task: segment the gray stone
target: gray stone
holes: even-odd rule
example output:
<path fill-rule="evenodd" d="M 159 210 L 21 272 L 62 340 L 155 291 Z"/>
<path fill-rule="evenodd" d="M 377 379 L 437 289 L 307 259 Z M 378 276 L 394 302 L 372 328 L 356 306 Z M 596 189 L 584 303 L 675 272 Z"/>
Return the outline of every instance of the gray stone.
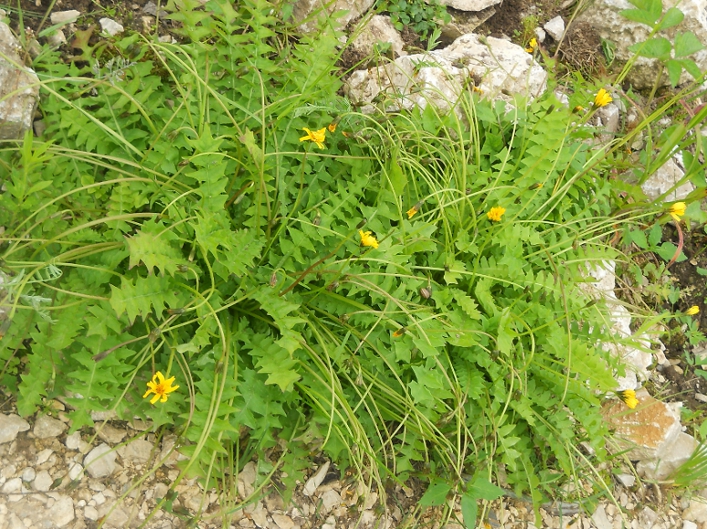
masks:
<path fill-rule="evenodd" d="M 51 476 L 47 470 L 42 470 L 38 472 L 32 484 L 32 488 L 35 490 L 45 492 L 50 490 L 53 480 Z"/>
<path fill-rule="evenodd" d="M 643 529 L 651 529 L 655 524 L 658 518 L 658 514 L 653 510 L 649 507 L 644 507 L 642 511 L 638 514 L 638 520 L 639 526 Z"/>
<path fill-rule="evenodd" d="M 336 0 L 332 2 L 331 0 L 298 0 L 295 4 L 293 10 L 293 17 L 300 25 L 300 29 L 306 32 L 314 31 L 319 25 L 318 20 L 323 17 L 330 17 L 330 15 L 338 11 L 347 11 L 344 15 L 337 18 L 336 23 L 339 27 L 343 27 L 353 20 L 358 18 L 368 11 L 376 0 Z"/>
<path fill-rule="evenodd" d="M 89 520 L 96 521 L 99 517 L 98 512 L 94 507 L 90 506 L 86 506 L 84 509 L 84 517 Z"/>
<path fill-rule="evenodd" d="M 30 426 L 29 423 L 17 415 L 13 414 L 8 415 L 0 414 L 0 444 L 7 443 L 15 440 L 19 432 L 29 430 Z M 0 61 L 0 73 L 2 69 L 2 64 Z M 2 26 L 0 23 L 0 32 Z M 0 88 L 0 93 L 3 91 Z M 0 102 L 0 107 L 3 105 Z M 0 81 L 0 87 L 2 84 Z"/>
<path fill-rule="evenodd" d="M 77 479 L 81 477 L 83 472 L 83 467 L 81 464 L 77 463 L 73 463 L 70 467 L 68 472 L 68 476 L 72 481 Z"/>
<path fill-rule="evenodd" d="M 117 449 L 118 453 L 125 461 L 135 465 L 141 465 L 147 463 L 154 448 L 153 444 L 142 439 L 137 439 L 130 442 L 126 445 L 122 446 Z"/>
<path fill-rule="evenodd" d="M 65 440 L 65 445 L 68 449 L 73 450 L 78 450 L 81 445 L 82 440 L 81 439 L 81 435 L 79 431 L 75 431 L 75 432 L 67 436 Z"/>
<path fill-rule="evenodd" d="M 24 482 L 30 482 L 34 480 L 36 476 L 37 475 L 35 470 L 31 467 L 26 467 L 23 471 L 21 477 Z"/>
<path fill-rule="evenodd" d="M 41 465 L 49 460 L 54 451 L 53 450 L 48 448 L 48 449 L 41 450 L 41 451 L 37 453 L 36 459 L 36 463 L 37 465 Z"/>
<path fill-rule="evenodd" d="M 237 480 L 237 488 L 239 496 L 244 499 L 250 496 L 255 491 L 254 484 L 257 476 L 257 472 L 255 463 L 251 461 L 246 464 L 243 469 L 238 475 Z"/>
<path fill-rule="evenodd" d="M 698 444 L 696 440 L 690 435 L 681 431 L 675 439 L 663 444 L 657 452 L 655 459 L 644 460 L 639 462 L 636 467 L 638 474 L 648 479 L 658 481 L 666 479 L 691 457 Z"/>
<path fill-rule="evenodd" d="M 251 513 L 251 517 L 253 521 L 257 527 L 262 528 L 267 527 L 267 513 L 262 502 L 257 502 L 255 509 Z"/>
<path fill-rule="evenodd" d="M 564 35 L 565 29 L 565 23 L 561 16 L 556 16 L 545 24 L 543 27 L 546 32 L 556 41 L 560 41 Z"/>
<path fill-rule="evenodd" d="M 64 30 L 57 30 L 57 31 L 48 36 L 47 39 L 48 44 L 52 47 L 58 47 L 67 42 L 67 40 L 63 31 Z"/>
<path fill-rule="evenodd" d="M 664 201 L 678 201 L 684 198 L 696 188 L 689 180 L 681 182 L 685 176 L 683 170 L 678 162 L 675 158 L 670 158 L 647 179 L 641 186 L 642 190 L 650 200 L 654 201 L 665 194 Z"/>
<path fill-rule="evenodd" d="M 380 99 L 379 94 L 388 94 L 386 110 L 410 109 L 416 106 L 424 109 L 429 103 L 443 111 L 450 109 L 467 87 L 469 78 L 478 80 L 477 87 L 483 97 L 512 102 L 514 95 L 524 95 L 530 98 L 540 95 L 546 89 L 547 73 L 523 48 L 505 40 L 469 34 L 459 38 L 449 47 L 427 53 L 400 57 L 391 63 L 375 68 L 355 71 L 345 83 L 344 90 L 353 102 L 362 105 L 363 112 L 372 112 L 374 108 L 370 103 Z"/>
<path fill-rule="evenodd" d="M 33 433 L 37 438 L 41 439 L 57 437 L 65 431 L 67 427 L 63 422 L 46 415 L 38 417 L 34 426 Z"/>
<path fill-rule="evenodd" d="M 102 440 L 109 444 L 113 445 L 118 444 L 124 439 L 127 434 L 127 431 L 115 427 L 106 422 L 105 422 L 97 428 L 97 436 Z"/>
<path fill-rule="evenodd" d="M 688 520 L 700 524 L 707 524 L 707 503 L 694 499 L 689 501 L 689 507 L 682 512 L 682 516 L 684 520 Z"/>
<path fill-rule="evenodd" d="M 6 481 L 0 490 L 1 492 L 6 494 L 20 492 L 22 488 L 22 478 L 16 477 Z"/>
<path fill-rule="evenodd" d="M 489 7 L 481 11 L 477 12 L 454 11 L 450 12 L 450 21 L 442 26 L 441 31 L 440 40 L 447 45 L 463 35 L 471 33 L 478 27 L 496 13 L 495 7 Z"/>
<path fill-rule="evenodd" d="M 91 477 L 98 478 L 109 476 L 115 471 L 116 467 L 115 461 L 117 456 L 116 452 L 112 450 L 107 444 L 102 443 L 87 454 L 83 461 L 84 466 Z"/>
<path fill-rule="evenodd" d="M 81 14 L 79 11 L 73 10 L 63 11 L 55 12 L 50 15 L 50 20 L 53 25 L 65 23 L 70 23 L 76 21 Z"/>
<path fill-rule="evenodd" d="M 54 504 L 48 511 L 48 519 L 52 520 L 55 527 L 64 527 L 74 520 L 75 516 L 73 501 L 71 497 L 67 496 L 61 495 Z"/>
<path fill-rule="evenodd" d="M 451 7 L 460 11 L 475 12 L 480 12 L 490 7 L 501 3 L 501 0 L 440 0 L 440 5 Z"/>
<path fill-rule="evenodd" d="M 682 529 L 698 529 L 698 527 L 695 523 L 691 521 L 685 520 L 682 525 Z"/>
<path fill-rule="evenodd" d="M 332 490 L 328 490 L 321 495 L 320 499 L 322 507 L 323 512 L 327 513 L 342 503 L 342 499 L 338 492 Z"/>
<path fill-rule="evenodd" d="M 302 491 L 305 496 L 312 496 L 316 491 L 323 481 L 330 466 L 330 462 L 326 461 L 317 471 L 317 472 L 308 479 Z"/>
<path fill-rule="evenodd" d="M 626 63 L 633 54 L 628 48 L 634 44 L 646 41 L 650 30 L 645 24 L 628 20 L 619 13 L 623 10 L 635 8 L 626 0 L 596 0 L 590 9 L 584 10 L 574 21 L 575 25 L 585 24 L 595 30 L 598 36 L 615 44 L 615 59 L 619 65 Z M 678 26 L 660 32 L 659 35 L 673 42 L 677 32 L 692 31 L 700 42 L 707 43 L 707 14 L 705 0 L 667 0 L 662 3 L 664 11 L 671 7 L 677 6 L 686 16 Z M 649 89 L 655 84 L 660 67 L 657 60 L 639 57 L 626 78 L 627 82 L 633 85 L 634 89 Z M 707 49 L 704 49 L 688 57 L 694 60 L 701 71 L 707 70 Z M 664 71 L 660 81 L 664 87 L 669 83 L 668 73 Z M 683 72 L 679 82 L 682 84 L 691 80 L 690 76 Z"/>
<path fill-rule="evenodd" d="M 616 477 L 619 482 L 625 487 L 629 488 L 633 486 L 634 486 L 636 479 L 634 475 L 630 474 L 625 474 L 621 473 L 623 474 L 617 474 Z"/>
<path fill-rule="evenodd" d="M 120 24 L 112 19 L 105 17 L 99 20 L 102 30 L 107 34 L 111 36 L 116 36 L 124 31 L 124 27 Z"/>
<path fill-rule="evenodd" d="M 389 44 L 392 51 L 396 57 L 406 54 L 403 50 L 404 43 L 401 36 L 392 24 L 389 16 L 375 15 L 366 21 L 366 24 L 351 43 L 351 48 L 364 55 L 372 55 L 377 44 Z"/>
<path fill-rule="evenodd" d="M 272 516 L 273 520 L 279 529 L 293 529 L 295 524 L 291 517 L 283 514 L 274 513 Z"/>
<path fill-rule="evenodd" d="M 597 529 L 613 529 L 613 525 L 607 516 L 604 505 L 599 504 L 591 518 L 595 525 Z"/>

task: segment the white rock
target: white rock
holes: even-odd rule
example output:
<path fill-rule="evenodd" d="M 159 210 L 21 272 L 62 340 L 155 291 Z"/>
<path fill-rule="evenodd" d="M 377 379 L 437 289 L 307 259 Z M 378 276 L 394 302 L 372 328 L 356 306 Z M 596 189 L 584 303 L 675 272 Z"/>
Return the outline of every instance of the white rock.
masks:
<path fill-rule="evenodd" d="M 372 54 L 377 44 L 389 44 L 396 57 L 406 54 L 403 50 L 404 42 L 400 34 L 392 24 L 389 16 L 375 15 L 367 20 L 366 24 L 351 43 L 350 46 L 355 50 L 364 55 L 368 55 Z"/>
<path fill-rule="evenodd" d="M 6 494 L 11 493 L 20 492 L 22 488 L 22 479 L 18 477 L 7 480 L 0 490 Z"/>
<path fill-rule="evenodd" d="M 47 39 L 48 44 L 52 47 L 58 47 L 67 42 L 64 32 L 60 29 L 48 36 Z"/>
<path fill-rule="evenodd" d="M 274 513 L 272 516 L 273 520 L 277 526 L 281 529 L 293 529 L 295 525 L 293 519 L 286 515 Z"/>
<path fill-rule="evenodd" d="M 157 499 L 160 499 L 165 497 L 169 489 L 169 486 L 164 483 L 160 482 L 154 485 L 153 497 Z"/>
<path fill-rule="evenodd" d="M 70 497 L 61 495 L 48 512 L 48 519 L 52 521 L 55 527 L 62 527 L 67 526 L 70 522 L 74 520 L 75 516 L 73 501 Z"/>
<path fill-rule="evenodd" d="M 664 194 L 668 193 L 663 200 L 668 201 L 677 201 L 683 199 L 696 188 L 689 180 L 676 187 L 677 183 L 684 178 L 684 172 L 680 165 L 675 158 L 670 158 L 645 181 L 641 187 L 643 191 L 649 199 L 654 201 Z"/>
<path fill-rule="evenodd" d="M 637 465 L 637 472 L 642 476 L 650 480 L 664 480 L 691 457 L 698 444 L 696 440 L 690 435 L 681 431 L 673 441 L 664 444 L 658 451 L 656 459 L 640 461 Z"/>
<path fill-rule="evenodd" d="M 564 34 L 565 30 L 565 23 L 561 16 L 556 16 L 545 24 L 543 27 L 546 32 L 556 41 L 560 41 Z"/>
<path fill-rule="evenodd" d="M 479 12 L 487 8 L 501 3 L 501 0 L 440 0 L 440 5 L 451 7 L 458 10 L 463 11 Z"/>
<path fill-rule="evenodd" d="M 599 504 L 591 518 L 595 525 L 597 529 L 613 529 L 613 525 L 607 516 L 604 505 Z"/>
<path fill-rule="evenodd" d="M 36 476 L 36 471 L 31 467 L 26 467 L 23 471 L 21 477 L 24 482 L 30 482 L 34 480 Z"/>
<path fill-rule="evenodd" d="M 77 463 L 73 463 L 70 467 L 68 472 L 68 476 L 72 481 L 77 479 L 81 476 L 82 476 L 83 471 L 83 467 L 81 464 Z"/>
<path fill-rule="evenodd" d="M 298 0 L 295 4 L 293 10 L 293 17 L 300 25 L 301 30 L 307 32 L 315 30 L 319 25 L 318 20 L 323 17 L 329 17 L 329 15 L 338 11 L 347 11 L 344 15 L 339 17 L 334 20 L 330 18 L 330 23 L 340 27 L 343 27 L 353 20 L 358 18 L 370 9 L 375 0 L 337 0 L 333 1 L 319 0 Z M 311 18 L 308 22 L 304 22 L 305 19 Z M 313 14 L 319 10 L 318 16 Z"/>
<path fill-rule="evenodd" d="M 62 434 L 67 427 L 63 422 L 46 415 L 38 417 L 33 428 L 33 432 L 36 437 L 42 439 L 54 437 L 57 437 Z"/>
<path fill-rule="evenodd" d="M 41 465 L 49 460 L 49 459 L 54 452 L 52 449 L 48 448 L 37 453 L 36 459 L 36 463 L 37 465 Z"/>
<path fill-rule="evenodd" d="M 608 105 L 599 108 L 594 115 L 594 120 L 597 121 L 596 126 L 603 128 L 605 132 L 613 134 L 619 130 L 619 124 L 620 112 L 618 107 L 613 103 L 609 103 Z M 608 136 L 607 141 L 611 140 L 611 136 Z"/>
<path fill-rule="evenodd" d="M 117 449 L 118 453 L 125 461 L 135 465 L 142 465 L 148 461 L 154 447 L 152 443 L 142 439 L 137 439 L 130 442 L 126 445 L 122 446 Z"/>
<path fill-rule="evenodd" d="M 33 489 L 39 491 L 45 492 L 50 490 L 53 480 L 51 476 L 47 470 L 41 470 L 37 475 L 32 484 Z"/>
<path fill-rule="evenodd" d="M 105 495 L 101 492 L 97 492 L 92 498 L 92 501 L 94 501 L 96 505 L 101 505 L 105 503 L 106 499 Z"/>
<path fill-rule="evenodd" d="M 29 423 L 17 415 L 13 414 L 8 415 L 0 414 L 0 444 L 7 443 L 15 440 L 19 432 L 29 430 L 30 426 Z M 2 70 L 2 62 L 0 62 L 0 77 Z M 2 99 L 2 89 L 0 89 L 0 99 Z M 2 30 L 2 24 L 0 24 L 0 34 Z M 2 107 L 2 102 L 0 102 L 0 110 Z M 0 87 L 2 86 L 2 82 L 0 80 Z M 0 54 L 1 52 L 1 45 L 0 47 Z"/>
<path fill-rule="evenodd" d="M 99 517 L 98 512 L 94 507 L 90 506 L 86 506 L 84 510 L 84 515 L 86 519 L 94 521 L 98 520 Z"/>
<path fill-rule="evenodd" d="M 689 506 L 682 514 L 683 519 L 702 524 L 707 524 L 707 502 L 694 500 L 690 500 Z"/>
<path fill-rule="evenodd" d="M 631 21 L 620 15 L 620 11 L 635 8 L 626 0 L 596 0 L 590 9 L 587 9 L 576 18 L 574 24 L 586 24 L 594 29 L 602 39 L 606 39 L 616 45 L 615 56 L 618 63 L 624 63 L 633 55 L 628 48 L 635 43 L 646 41 L 649 33 L 649 27 L 640 23 Z M 686 15 L 680 25 L 659 33 L 673 43 L 676 32 L 692 31 L 700 42 L 707 43 L 707 12 L 704 0 L 667 0 L 662 2 L 664 11 L 671 7 L 677 6 Z M 650 89 L 655 83 L 659 64 L 653 59 L 639 58 L 625 80 L 632 85 L 634 89 Z M 701 71 L 707 70 L 707 50 L 702 50 L 688 57 L 694 60 Z M 663 72 L 661 79 L 664 86 L 669 83 L 667 72 Z M 683 72 L 680 83 L 688 82 L 692 78 Z"/>
<path fill-rule="evenodd" d="M 539 27 L 538 27 L 536 28 L 535 28 L 534 32 L 536 36 L 537 42 L 542 43 L 544 43 L 546 39 L 546 34 L 545 30 Z"/>
<path fill-rule="evenodd" d="M 495 7 L 490 7 L 482 11 L 478 12 L 454 11 L 450 13 L 450 21 L 442 26 L 441 30 L 440 41 L 445 44 L 449 44 L 461 36 L 467 34 L 472 33 L 481 25 L 496 13 Z"/>
<path fill-rule="evenodd" d="M 111 445 L 119 444 L 124 439 L 127 434 L 126 430 L 114 427 L 109 422 L 105 422 L 97 427 L 96 433 L 99 438 L 105 442 Z"/>
<path fill-rule="evenodd" d="M 267 527 L 267 512 L 264 507 L 263 503 L 259 501 L 256 505 L 254 510 L 250 513 L 253 521 L 257 527 L 262 528 Z"/>
<path fill-rule="evenodd" d="M 111 450 L 107 444 L 103 443 L 88 453 L 84 459 L 83 464 L 90 476 L 94 478 L 106 477 L 110 475 L 115 471 L 116 465 L 115 461 L 117 456 L 116 452 Z"/>
<path fill-rule="evenodd" d="M 17 471 L 17 466 L 14 464 L 8 464 L 1 468 L 0 471 L 0 477 L 7 479 L 14 477 Z"/>
<path fill-rule="evenodd" d="M 638 520 L 639 526 L 643 529 L 651 529 L 655 524 L 658 518 L 658 514 L 653 510 L 649 507 L 645 506 L 638 516 Z"/>
<path fill-rule="evenodd" d="M 314 475 L 310 477 L 303 488 L 302 493 L 306 496 L 312 496 L 316 491 L 323 481 L 330 466 L 330 462 L 326 461 L 318 470 Z"/>
<path fill-rule="evenodd" d="M 248 497 L 255 491 L 254 485 L 257 474 L 257 469 L 255 463 L 251 461 L 246 464 L 243 469 L 238 475 L 237 480 L 237 487 L 238 493 L 243 500 Z"/>
<path fill-rule="evenodd" d="M 342 499 L 338 492 L 332 490 L 328 490 L 321 495 L 320 499 L 322 506 L 323 513 L 327 513 L 342 503 Z"/>
<path fill-rule="evenodd" d="M 546 89 L 547 73 L 523 48 L 507 41 L 490 37 L 484 38 L 471 33 L 458 38 L 450 47 L 423 54 L 403 56 L 388 64 L 366 70 L 355 71 L 346 82 L 344 88 L 348 96 L 356 103 L 364 105 L 363 110 L 370 112 L 374 108 L 369 104 L 383 92 L 389 95 L 387 110 L 395 110 L 417 106 L 424 108 L 428 103 L 446 111 L 458 100 L 470 76 L 481 81 L 478 86 L 483 97 L 512 101 L 513 95 L 538 96 Z"/>
<path fill-rule="evenodd" d="M 76 450 L 80 447 L 81 443 L 81 435 L 79 431 L 75 431 L 75 432 L 67 436 L 65 441 L 65 445 L 68 449 L 72 450 Z"/>
<path fill-rule="evenodd" d="M 102 30 L 106 33 L 111 36 L 116 36 L 124 31 L 124 27 L 117 22 L 109 18 L 105 17 L 99 20 Z"/>
<path fill-rule="evenodd" d="M 698 527 L 695 523 L 691 521 L 685 520 L 682 525 L 682 529 L 698 529 Z"/>
<path fill-rule="evenodd" d="M 76 21 L 81 14 L 79 11 L 73 10 L 68 10 L 66 11 L 53 12 L 50 16 L 51 23 L 54 25 L 64 23 L 68 23 Z"/>
<path fill-rule="evenodd" d="M 619 482 L 625 487 L 629 488 L 634 486 L 636 479 L 634 475 L 630 474 L 625 474 L 621 473 L 623 474 L 617 474 L 616 477 Z"/>

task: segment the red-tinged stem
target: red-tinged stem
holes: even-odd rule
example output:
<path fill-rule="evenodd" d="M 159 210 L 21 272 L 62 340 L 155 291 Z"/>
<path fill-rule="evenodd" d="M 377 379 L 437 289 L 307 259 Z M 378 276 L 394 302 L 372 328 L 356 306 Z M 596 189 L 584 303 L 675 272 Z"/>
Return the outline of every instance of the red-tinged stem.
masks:
<path fill-rule="evenodd" d="M 669 268 L 677 259 L 682 252 L 684 240 L 683 233 L 680 226 L 680 222 L 676 220 L 675 225 L 678 232 L 678 244 L 676 252 L 670 261 L 665 268 Z"/>

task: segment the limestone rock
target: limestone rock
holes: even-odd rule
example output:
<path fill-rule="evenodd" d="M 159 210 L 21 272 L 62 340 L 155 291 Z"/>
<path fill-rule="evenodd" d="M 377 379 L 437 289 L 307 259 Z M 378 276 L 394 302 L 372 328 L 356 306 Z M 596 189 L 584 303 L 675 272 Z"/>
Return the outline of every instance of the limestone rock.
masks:
<path fill-rule="evenodd" d="M 117 455 L 107 444 L 102 443 L 88 453 L 84 459 L 83 464 L 90 476 L 94 478 L 106 477 L 112 474 L 116 468 L 115 462 Z"/>
<path fill-rule="evenodd" d="M 105 442 L 112 445 L 119 444 L 124 439 L 128 432 L 124 429 L 117 428 L 113 426 L 109 422 L 105 422 L 98 427 L 96 432 L 98 437 Z"/>
<path fill-rule="evenodd" d="M 689 507 L 682 512 L 683 519 L 702 524 L 707 524 L 707 503 L 703 501 L 699 501 L 698 499 L 694 499 L 689 501 Z"/>
<path fill-rule="evenodd" d="M 323 481 L 330 466 L 330 462 L 326 461 L 317 471 L 314 475 L 311 476 L 305 484 L 302 492 L 306 496 L 312 496 L 316 491 Z"/>
<path fill-rule="evenodd" d="M 390 44 L 390 48 L 396 57 L 407 54 L 403 51 L 404 43 L 400 34 L 391 23 L 390 16 L 375 15 L 368 20 L 362 29 L 351 43 L 351 47 L 358 52 L 367 56 L 372 54 L 376 46 L 381 43 L 386 44 Z"/>
<path fill-rule="evenodd" d="M 56 437 L 62 434 L 67 427 L 63 422 L 46 415 L 39 416 L 35 423 L 33 431 L 34 434 L 37 438 L 42 439 Z"/>
<path fill-rule="evenodd" d="M 78 10 L 69 10 L 63 11 L 53 12 L 50 16 L 50 20 L 53 25 L 65 23 L 70 23 L 76 21 L 81 14 Z"/>
<path fill-rule="evenodd" d="M 442 25 L 440 39 L 443 43 L 448 44 L 452 42 L 463 35 L 470 34 L 478 27 L 485 22 L 496 13 L 496 9 L 492 6 L 478 12 L 469 12 L 450 9 L 449 12 L 451 18 L 450 22 Z"/>
<path fill-rule="evenodd" d="M 6 24 L 0 22 L 0 139 L 20 139 L 30 129 L 39 95 L 39 80 L 32 70 L 24 66 L 19 52 L 20 48 L 19 44 Z"/>
<path fill-rule="evenodd" d="M 118 453 L 125 461 L 135 465 L 142 465 L 148 461 L 154 447 L 152 443 L 142 439 L 137 439 L 130 442 L 126 445 L 122 446 L 117 449 Z"/>
<path fill-rule="evenodd" d="M 628 49 L 633 44 L 647 40 L 649 29 L 646 25 L 629 20 L 620 15 L 621 10 L 635 8 L 626 0 L 596 0 L 592 5 L 576 18 L 574 24 L 586 24 L 596 30 L 600 37 L 616 44 L 615 59 L 620 63 L 625 63 L 632 54 Z M 664 11 L 671 7 L 677 6 L 685 15 L 684 21 L 676 27 L 660 32 L 673 43 L 676 32 L 692 31 L 700 42 L 707 43 L 707 13 L 705 0 L 666 0 L 663 4 Z M 649 88 L 654 85 L 658 69 L 658 61 L 640 57 L 626 79 L 637 89 Z M 701 71 L 707 70 L 707 49 L 698 52 L 689 57 L 694 60 Z M 692 78 L 683 71 L 680 83 L 687 82 Z M 663 73 L 661 81 L 664 86 L 669 83 L 667 72 Z"/>
<path fill-rule="evenodd" d="M 51 476 L 47 470 L 41 470 L 36 476 L 32 484 L 33 489 L 37 491 L 41 491 L 45 492 L 50 490 L 53 480 Z"/>
<path fill-rule="evenodd" d="M 449 47 L 423 54 L 407 55 L 381 67 L 355 71 L 349 78 L 344 88 L 348 95 L 355 103 L 364 104 L 363 111 L 373 111 L 369 104 L 383 92 L 389 96 L 387 109 L 396 110 L 417 106 L 424 108 L 429 103 L 443 110 L 449 110 L 460 96 L 470 77 L 479 81 L 477 85 L 484 97 L 512 101 L 513 95 L 538 96 L 546 89 L 547 73 L 523 48 L 507 41 L 490 37 L 484 38 L 470 33 L 459 38 Z"/>
<path fill-rule="evenodd" d="M 640 461 L 637 465 L 637 471 L 639 475 L 651 480 L 663 480 L 667 478 L 678 468 L 689 459 L 692 454 L 697 447 L 698 443 L 691 435 L 681 432 L 674 441 L 661 449 L 658 459 L 654 460 Z"/>
<path fill-rule="evenodd" d="M 124 27 L 116 21 L 106 17 L 99 19 L 102 30 L 107 34 L 111 36 L 116 36 L 124 31 Z"/>
<path fill-rule="evenodd" d="M 318 19 L 323 16 L 330 16 L 338 11 L 347 11 L 344 15 L 336 18 L 336 26 L 343 27 L 353 20 L 358 18 L 367 12 L 372 6 L 375 0 L 335 0 L 334 2 L 323 0 L 298 0 L 295 4 L 293 10 L 294 19 L 300 24 L 300 29 L 306 32 L 314 31 L 318 26 Z"/>
<path fill-rule="evenodd" d="M 654 201 L 664 194 L 668 193 L 663 199 L 670 202 L 680 200 L 684 198 L 696 188 L 690 181 L 686 181 L 676 187 L 676 186 L 684 176 L 684 172 L 675 158 L 670 158 L 661 167 L 642 184 L 641 188 L 650 200 Z"/>
<path fill-rule="evenodd" d="M 439 0 L 441 5 L 450 7 L 461 11 L 474 12 L 480 12 L 490 7 L 501 3 L 502 0 Z"/>
<path fill-rule="evenodd" d="M 646 390 L 642 389 L 636 392 L 636 396 L 639 401 L 638 406 L 633 410 L 629 410 L 621 400 L 614 400 L 605 405 L 602 413 L 615 430 L 615 436 L 622 450 L 627 450 L 627 457 L 633 461 L 642 460 L 655 460 L 660 459 L 669 453 L 671 445 L 677 441 L 682 429 L 680 421 L 680 403 L 666 404 L 651 397 Z"/>
<path fill-rule="evenodd" d="M 243 469 L 238 475 L 237 482 L 237 488 L 239 496 L 243 499 L 247 498 L 253 493 L 255 489 L 254 485 L 257 477 L 257 469 L 255 463 L 251 461 L 246 464 Z"/>
<path fill-rule="evenodd" d="M 556 41 L 560 41 L 564 35 L 565 29 L 565 23 L 561 16 L 556 16 L 545 24 L 543 27 L 546 32 Z"/>
<path fill-rule="evenodd" d="M 0 413 L 0 444 L 11 442 L 16 438 L 19 432 L 29 430 L 30 426 L 25 420 L 14 414 L 6 415 Z"/>

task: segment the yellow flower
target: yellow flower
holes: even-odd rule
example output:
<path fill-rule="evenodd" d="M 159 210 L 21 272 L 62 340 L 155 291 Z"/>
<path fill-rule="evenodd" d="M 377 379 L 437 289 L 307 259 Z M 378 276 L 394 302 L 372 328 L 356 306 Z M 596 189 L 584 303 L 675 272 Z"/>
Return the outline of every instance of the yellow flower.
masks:
<path fill-rule="evenodd" d="M 329 124 L 327 128 L 328 128 L 329 132 L 333 133 L 336 131 L 338 123 L 337 122 L 333 122 Z"/>
<path fill-rule="evenodd" d="M 692 305 L 685 313 L 686 315 L 691 316 L 697 315 L 700 311 L 700 310 L 699 306 L 695 305 Z"/>
<path fill-rule="evenodd" d="M 584 107 L 580 106 L 582 105 L 578 105 L 574 107 L 572 111 L 574 113 L 578 113 L 584 111 Z"/>
<path fill-rule="evenodd" d="M 533 53 L 537 47 L 537 42 L 536 38 L 532 38 L 529 42 L 528 47 L 524 50 L 529 53 Z"/>
<path fill-rule="evenodd" d="M 594 105 L 597 107 L 601 107 L 605 106 L 613 100 L 607 91 L 603 88 L 601 88 L 596 95 L 594 101 Z"/>
<path fill-rule="evenodd" d="M 489 212 L 487 214 L 488 219 L 496 222 L 500 221 L 502 217 L 506 210 L 502 207 L 498 206 L 491 208 Z"/>
<path fill-rule="evenodd" d="M 402 336 L 406 333 L 406 329 L 405 327 L 401 327 L 395 331 L 392 336 L 395 338 L 398 338 Z"/>
<path fill-rule="evenodd" d="M 373 236 L 371 231 L 365 231 L 359 230 L 359 234 L 361 239 L 361 245 L 371 247 L 377 249 L 379 244 L 375 236 Z"/>
<path fill-rule="evenodd" d="M 175 376 L 165 379 L 161 372 L 157 371 L 150 382 L 147 383 L 148 389 L 142 398 L 146 398 L 150 393 L 154 393 L 154 396 L 149 403 L 154 404 L 159 400 L 163 403 L 167 401 L 168 395 L 178 389 L 180 386 L 171 386 L 175 379 Z"/>
<path fill-rule="evenodd" d="M 630 409 L 635 409 L 639 402 L 637 398 L 634 390 L 622 390 L 617 392 L 618 395 Z"/>
<path fill-rule="evenodd" d="M 418 202 L 406 212 L 408 219 L 410 219 L 419 212 L 421 204 L 421 202 Z"/>
<path fill-rule="evenodd" d="M 325 135 L 326 127 L 316 131 L 312 131 L 307 128 L 303 128 L 304 131 L 307 132 L 307 135 L 299 138 L 299 142 L 306 141 L 313 141 L 320 149 L 324 148 Z"/>
<path fill-rule="evenodd" d="M 677 202 L 672 204 L 669 210 L 670 216 L 677 222 L 679 222 L 681 217 L 685 215 L 686 205 L 684 202 Z"/>

